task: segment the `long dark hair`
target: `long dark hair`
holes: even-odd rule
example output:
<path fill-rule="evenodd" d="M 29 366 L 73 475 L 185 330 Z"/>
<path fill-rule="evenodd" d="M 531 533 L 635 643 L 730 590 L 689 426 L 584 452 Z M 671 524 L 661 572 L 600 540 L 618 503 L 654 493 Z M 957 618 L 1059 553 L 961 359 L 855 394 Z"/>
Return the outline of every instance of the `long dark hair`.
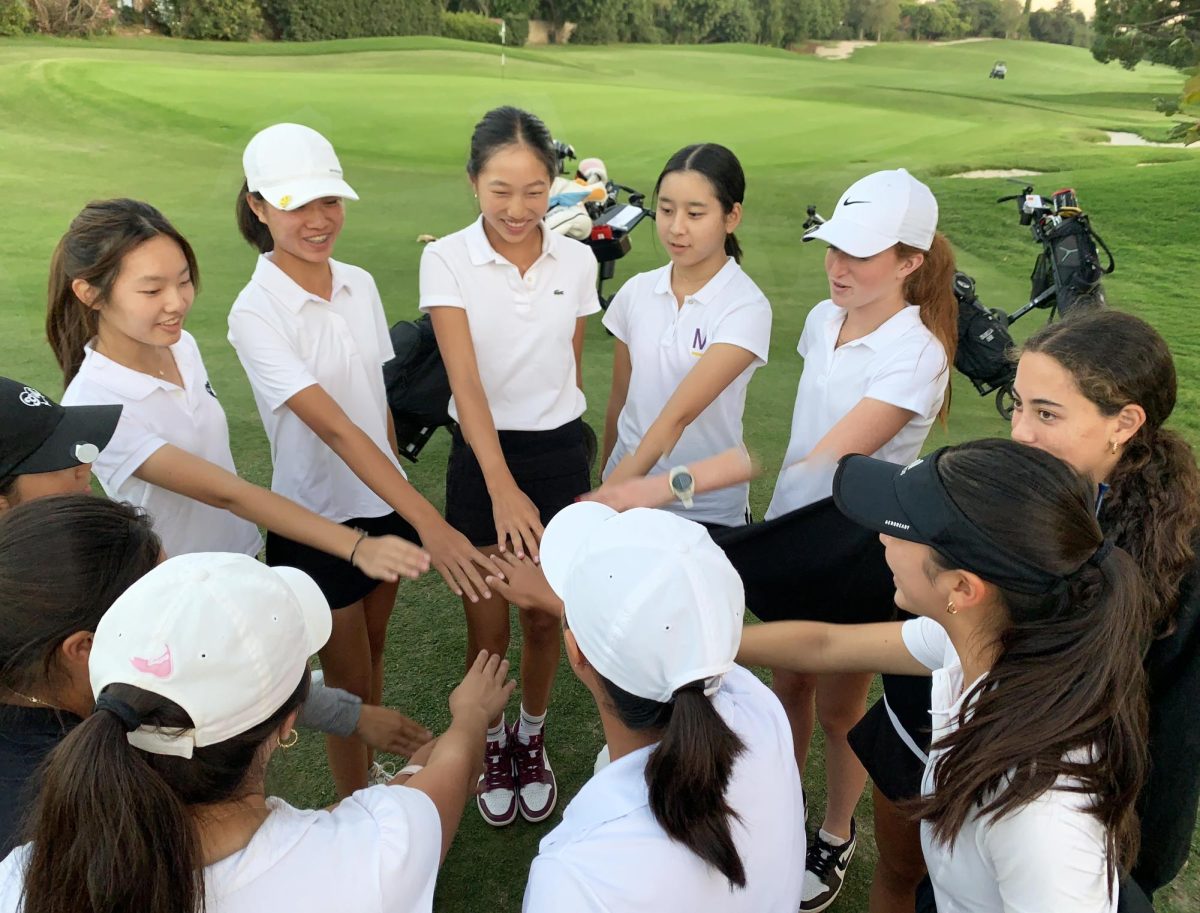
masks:
<path fill-rule="evenodd" d="M 129 745 L 125 726 L 115 713 L 99 709 L 73 730 L 51 754 L 44 770 L 40 795 L 31 818 L 32 849 L 25 874 L 23 913 L 111 913 L 134 910 L 150 913 L 194 913 L 205 908 L 201 839 L 189 807 L 235 799 L 246 789 L 263 743 L 275 734 L 286 717 L 304 701 L 310 680 L 306 670 L 292 695 L 271 717 L 248 731 L 217 744 L 196 748 L 191 759 L 148 753 Z M 141 724 L 170 729 L 189 729 L 194 724 L 181 707 L 163 697 L 129 685 L 112 684 L 103 692 L 130 705 Z"/>
<path fill-rule="evenodd" d="M 103 614 L 120 594 L 157 564 L 162 547 L 148 516 L 132 506 L 85 494 L 67 494 L 32 500 L 0 515 L 0 686 L 19 692 L 38 689 L 52 673 L 59 646 L 75 632 L 94 631 Z"/>
<path fill-rule="evenodd" d="M 737 758 L 746 747 L 725 722 L 703 692 L 704 681 L 694 682 L 676 691 L 671 703 L 663 703 L 631 695 L 603 677 L 599 677 L 621 723 L 633 730 L 661 733 L 660 740 L 650 756 L 645 771 L 651 811 L 666 833 L 723 874 L 734 887 L 746 886 L 745 868 L 733 840 L 730 821 L 739 818 L 724 797 Z"/>
<path fill-rule="evenodd" d="M 178 230 L 157 209 L 146 203 L 129 199 L 90 202 L 75 218 L 55 248 L 50 267 L 46 324 L 47 337 L 67 384 L 75 377 L 83 361 L 85 344 L 97 334 L 98 315 L 95 309 L 77 298 L 72 288 L 73 281 L 80 278 L 99 290 L 100 302 L 109 295 L 127 254 L 145 242 L 159 236 L 169 237 L 179 245 L 187 262 L 193 286 L 199 288 L 198 266 L 192 247 Z"/>
<path fill-rule="evenodd" d="M 475 180 L 490 158 L 502 148 L 513 145 L 524 145 L 532 151 L 546 167 L 549 181 L 553 181 L 558 169 L 558 162 L 551 133 L 542 120 L 530 113 L 512 106 L 501 106 L 487 112 L 475 126 L 471 138 L 466 170 L 469 177 Z"/>
<path fill-rule="evenodd" d="M 950 843 L 971 815 L 996 818 L 1019 809 L 1052 788 L 1077 793 L 1089 798 L 1088 811 L 1106 827 L 1110 888 L 1117 866 L 1127 868 L 1137 856 L 1139 833 L 1134 805 L 1147 765 L 1147 714 L 1142 653 L 1149 634 L 1148 595 L 1131 557 L 1118 547 L 1092 562 L 1105 539 L 1094 516 L 1094 488 L 1064 463 L 1046 452 L 1007 440 L 984 440 L 953 447 L 940 458 L 937 470 L 948 493 L 970 521 L 996 544 L 1032 565 L 1064 579 L 1063 587 L 1039 596 L 1000 590 L 1006 616 L 997 635 L 999 651 L 992 669 L 963 702 L 956 730 L 935 742 L 941 753 L 934 768 L 934 793 L 913 803 L 915 810 L 932 824 L 935 838 Z M 936 552 L 935 564 L 947 569 L 956 565 Z"/>
<path fill-rule="evenodd" d="M 1155 627 L 1159 634 L 1172 632 L 1180 600 L 1180 586 L 1195 565 L 1195 543 L 1200 530 L 1200 475 L 1192 448 L 1179 434 L 1163 427 L 1176 404 L 1177 386 L 1175 366 L 1167 344 L 1152 326 L 1136 316 L 1113 310 L 1102 310 L 1045 325 L 1027 340 L 1022 351 L 1049 355 L 1070 374 L 1080 392 L 1106 416 L 1116 416 L 1126 405 L 1137 404 L 1145 411 L 1146 421 L 1123 448 L 1101 508 L 1101 523 L 1118 544 L 1133 556 L 1152 592 Z"/>
<path fill-rule="evenodd" d="M 663 181 L 671 173 L 689 171 L 695 172 L 706 178 L 725 214 L 730 214 L 734 205 L 744 203 L 746 183 L 743 169 L 735 154 L 727 147 L 714 143 L 700 143 L 684 147 L 671 156 L 655 182 L 654 195 L 656 199 Z M 725 237 L 725 253 L 740 264 L 744 253 L 735 235 L 732 231 Z"/>
<path fill-rule="evenodd" d="M 243 180 L 235 205 L 235 217 L 239 231 L 248 244 L 261 253 L 270 253 L 274 247 L 274 240 L 267 225 L 261 220 L 248 203 L 248 196 L 253 196 L 256 200 L 266 202 L 259 192 L 250 193 L 247 180 Z"/>

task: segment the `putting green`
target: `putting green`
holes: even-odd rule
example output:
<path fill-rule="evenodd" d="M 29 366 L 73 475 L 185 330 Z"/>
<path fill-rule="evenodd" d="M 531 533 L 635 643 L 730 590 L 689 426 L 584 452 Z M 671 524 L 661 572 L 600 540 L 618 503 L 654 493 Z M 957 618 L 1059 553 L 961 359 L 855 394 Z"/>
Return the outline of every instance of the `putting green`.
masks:
<path fill-rule="evenodd" d="M 42 333 L 47 264 L 56 239 L 88 199 L 130 195 L 155 203 L 191 238 L 199 257 L 203 287 L 189 321 L 230 418 L 235 456 L 244 476 L 269 482 L 269 454 L 243 373 L 224 337 L 227 308 L 253 268 L 253 255 L 236 234 L 232 216 L 243 145 L 258 128 L 284 119 L 308 123 L 330 136 L 362 201 L 351 206 L 338 256 L 374 272 L 391 319 L 416 315 L 417 234 L 451 232 L 472 218 L 472 199 L 461 170 L 471 125 L 489 107 L 508 102 L 536 111 L 583 155 L 603 156 L 613 179 L 649 191 L 665 157 L 686 142 L 722 141 L 740 154 L 749 179 L 742 238 L 747 268 L 776 307 L 772 362 L 752 382 L 746 436 L 769 470 L 752 489 L 755 510 L 763 510 L 784 450 L 800 363 L 793 350 L 807 309 L 825 294 L 819 252 L 798 245 L 805 203 L 829 209 L 850 181 L 876 168 L 904 166 L 931 184 L 942 203 L 942 224 L 988 305 L 1013 310 L 1024 302 L 1035 249 L 1011 208 L 994 206 L 995 197 L 1018 189 L 1005 181 L 951 178 L 965 170 L 1021 168 L 1045 173 L 1032 181 L 1044 192 L 1072 185 L 1119 261 L 1109 285 L 1110 301 L 1156 322 L 1177 352 L 1182 393 L 1174 424 L 1200 443 L 1200 350 L 1193 327 L 1196 214 L 1200 206 L 1200 158 L 1194 150 L 1108 146 L 1104 130 L 1129 130 L 1162 139 L 1168 122 L 1154 112 L 1153 98 L 1177 93 L 1182 78 L 1172 70 L 1144 65 L 1132 73 L 1096 63 L 1085 50 L 1030 43 L 990 41 L 948 46 L 886 45 L 859 50 L 847 61 L 832 61 L 753 47 L 509 49 L 502 68 L 499 48 L 438 39 L 402 38 L 295 45 L 229 45 L 117 39 L 78 43 L 25 39 L 0 42 L 0 181 L 8 192 L 0 244 L 0 372 L 59 392 L 62 388 Z M 463 645 L 461 609 L 440 583 L 429 578 L 403 588 L 393 623 L 387 700 L 433 726 L 446 722 L 445 697 L 459 675 Z M 518 909 L 528 860 L 546 829 L 522 825 L 491 833 L 470 810 L 439 887 L 438 910 Z M 566 799 L 584 782 L 602 738 L 587 695 L 564 668 L 556 689 L 548 739 Z M 330 800 L 320 742 L 311 736 L 274 771 L 275 788 L 299 803 Z M 992 406 L 956 375 L 953 413 L 937 441 L 1007 433 Z M 584 367 L 591 422 L 601 425 L 607 390 L 610 344 L 596 321 L 590 329 Z M 445 434 L 437 437 L 412 473 L 414 483 L 440 504 L 446 447 Z M 649 226 L 635 234 L 633 254 L 619 264 L 618 280 L 665 260 Z M 864 838 L 839 910 L 863 910 L 873 848 Z M 1187 874 L 1162 896 L 1168 911 L 1194 910 L 1200 894 Z M 1010 65 L 1006 81 L 986 78 L 998 57 Z M 1019 336 L 1043 321 L 1040 312 L 1015 325 Z M 820 809 L 823 792 L 815 777 L 809 795 Z"/>

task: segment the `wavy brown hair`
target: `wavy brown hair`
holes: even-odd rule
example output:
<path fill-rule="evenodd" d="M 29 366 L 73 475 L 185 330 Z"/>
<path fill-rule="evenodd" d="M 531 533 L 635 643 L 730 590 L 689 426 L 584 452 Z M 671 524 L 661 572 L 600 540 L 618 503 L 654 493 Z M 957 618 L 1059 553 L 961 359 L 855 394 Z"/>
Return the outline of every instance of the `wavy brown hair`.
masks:
<path fill-rule="evenodd" d="M 918 254 L 924 255 L 924 263 L 906 278 L 903 291 L 906 302 L 918 307 L 922 322 L 941 344 L 946 354 L 946 369 L 948 373 L 955 360 L 958 338 L 958 304 L 953 292 L 953 278 L 956 268 L 955 257 L 950 243 L 942 233 L 936 231 L 930 247 L 927 251 L 901 243 L 894 248 L 898 257 L 905 258 Z M 946 394 L 938 417 L 944 424 L 949 414 L 951 399 L 951 385 L 947 385 Z"/>
<path fill-rule="evenodd" d="M 1059 459 L 1043 451 L 1007 440 L 980 440 L 947 450 L 936 467 L 947 492 L 966 517 L 997 546 L 1064 582 L 1048 593 L 1033 596 L 997 588 L 1003 611 L 996 635 L 998 654 L 990 671 L 967 693 L 954 731 L 935 740 L 934 793 L 911 803 L 912 810 L 931 823 L 935 838 L 950 844 L 970 817 L 997 819 L 1018 810 L 1052 789 L 1079 794 L 1084 808 L 1105 826 L 1110 892 L 1118 869 L 1127 870 L 1136 858 L 1140 836 L 1135 805 L 1147 766 L 1147 713 L 1145 676 L 1141 660 L 1150 629 L 1147 590 L 1130 556 L 1119 547 L 1095 557 L 1105 538 L 1094 515 L 1094 487 Z M 933 564 L 947 570 L 958 566 L 935 551 Z"/>
<path fill-rule="evenodd" d="M 1029 338 L 1021 351 L 1048 355 L 1070 373 L 1079 391 L 1106 416 L 1115 416 L 1126 406 L 1137 403 L 1146 413 L 1146 422 L 1125 445 L 1101 507 L 1101 520 L 1107 533 L 1134 558 L 1151 589 L 1154 629 L 1161 636 L 1174 630 L 1181 585 L 1196 563 L 1195 545 L 1200 529 L 1200 475 L 1192 448 L 1179 434 L 1163 427 L 1176 404 L 1177 380 L 1173 359 L 1165 340 L 1149 323 L 1133 315 L 1113 310 L 1100 310 L 1046 325 Z"/>

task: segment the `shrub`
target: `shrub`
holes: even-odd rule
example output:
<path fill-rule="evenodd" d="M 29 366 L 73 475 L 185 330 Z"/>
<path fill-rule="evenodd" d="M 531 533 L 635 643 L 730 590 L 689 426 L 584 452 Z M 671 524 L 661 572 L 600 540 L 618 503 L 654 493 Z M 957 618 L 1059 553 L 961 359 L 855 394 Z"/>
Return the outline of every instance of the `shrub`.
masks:
<path fill-rule="evenodd" d="M 441 33 L 444 37 L 477 42 L 495 44 L 501 44 L 499 24 L 491 19 L 480 14 L 471 12 L 441 12 Z"/>
<path fill-rule="evenodd" d="M 164 23 L 169 35 L 198 40 L 244 41 L 264 31 L 264 22 L 257 0 L 158 0 L 157 7 L 174 7 L 172 12 L 163 11 L 166 15 Z"/>
<path fill-rule="evenodd" d="M 529 27 L 529 16 L 504 16 L 507 32 L 505 42 L 507 46 L 523 46 L 528 39 Z"/>
<path fill-rule="evenodd" d="M 268 25 L 275 36 L 283 40 L 306 41 L 360 37 L 421 34 L 434 35 L 441 33 L 440 0 L 263 0 L 263 12 Z"/>
<path fill-rule="evenodd" d="M 87 37 L 111 33 L 115 26 L 116 15 L 105 0 L 29 0 L 29 12 L 37 30 L 46 34 L 71 37 Z"/>
<path fill-rule="evenodd" d="M 704 40 L 708 42 L 736 42 L 747 43 L 754 42 L 758 35 L 760 24 L 748 0 L 734 0 L 733 4 L 723 13 Z"/>
<path fill-rule="evenodd" d="M 30 12 L 25 0 L 0 0 L 0 36 L 13 36 L 21 34 L 29 28 L 31 20 Z"/>

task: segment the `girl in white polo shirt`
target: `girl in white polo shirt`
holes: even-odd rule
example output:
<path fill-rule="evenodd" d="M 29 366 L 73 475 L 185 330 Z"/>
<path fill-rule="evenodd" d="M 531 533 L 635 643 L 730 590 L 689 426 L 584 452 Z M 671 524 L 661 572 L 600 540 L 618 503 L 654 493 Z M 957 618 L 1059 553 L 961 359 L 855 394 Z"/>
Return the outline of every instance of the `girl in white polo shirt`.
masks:
<path fill-rule="evenodd" d="M 747 606 L 763 620 L 799 618 L 846 622 L 878 621 L 893 617 L 892 584 L 878 543 L 871 534 L 839 514 L 829 498 L 835 462 L 846 453 L 867 453 L 902 464 L 916 457 L 934 420 L 947 412 L 949 379 L 957 333 L 957 306 L 950 287 L 955 263 L 948 241 L 936 231 L 938 206 L 930 190 L 903 170 L 877 172 L 855 183 L 842 195 L 830 220 L 804 238 L 829 244 L 824 261 L 831 295 L 809 312 L 797 349 L 805 362 L 797 391 L 789 446 L 764 523 L 716 536 L 747 583 Z M 871 675 L 815 676 L 777 669 L 772 683 L 793 722 L 799 764 L 803 770 L 815 717 L 820 720 L 826 739 L 825 765 L 827 798 L 824 820 L 809 846 L 803 911 L 825 910 L 838 894 L 856 842 L 853 813 L 867 776 L 847 741 L 847 733 L 863 715 Z"/>
<path fill-rule="evenodd" d="M 755 370 L 767 362 L 772 318 L 769 301 L 740 267 L 742 252 L 734 233 L 740 223 L 746 182 L 740 163 L 729 149 L 711 142 L 683 147 L 668 160 L 656 183 L 658 236 L 671 257 L 668 266 L 632 277 L 619 291 L 605 315 L 603 324 L 615 335 L 613 378 L 605 429 L 605 483 L 615 483 L 711 456 L 742 444 L 742 420 L 747 386 Z M 667 509 L 684 511 L 688 518 L 714 527 L 743 525 L 747 520 L 749 483 L 691 496 L 686 492 Z"/>
<path fill-rule="evenodd" d="M 420 266 L 420 309 L 430 313 L 453 391 L 449 414 L 457 421 L 447 470 L 446 518 L 478 547 L 536 557 L 544 523 L 591 487 L 582 417 L 586 405 L 581 386 L 581 355 L 587 316 L 598 311 L 595 258 L 585 246 L 542 226 L 557 165 L 551 134 L 538 117 L 510 106 L 489 111 L 473 129 L 467 168 L 481 214 L 471 225 L 426 247 Z M 519 815 L 534 823 L 546 819 L 554 809 L 558 788 L 544 748 L 545 717 L 559 654 L 559 631 L 552 619 L 522 609 L 521 712 L 517 726 L 507 730 L 503 715 L 492 721 L 477 801 L 482 817 L 493 826 L 508 825 Z M 503 654 L 509 645 L 510 611 L 507 600 L 498 595 L 476 603 L 464 601 L 468 628 L 467 657 L 483 649 Z"/>
<path fill-rule="evenodd" d="M 301 537 L 313 547 L 350 561 L 376 579 L 394 581 L 401 575 L 414 576 L 428 565 L 417 547 L 394 537 L 363 538 L 237 476 L 229 446 L 228 425 L 194 338 L 183 329 L 200 277 L 191 245 L 157 209 L 143 202 L 120 199 L 90 203 L 73 221 L 55 249 L 49 281 L 47 335 L 67 384 L 62 404 L 72 406 L 117 404 L 124 407 L 111 438 L 91 466 L 109 497 L 138 505 L 151 514 L 168 556 L 214 549 L 256 555 L 263 545 L 255 523 Z"/>
<path fill-rule="evenodd" d="M 253 136 L 243 155 L 245 181 L 236 203 L 238 230 L 259 255 L 253 274 L 229 311 L 229 338 L 247 374 L 272 449 L 273 490 L 346 527 L 372 534 L 391 533 L 423 542 L 435 567 L 455 592 L 475 599 L 488 593 L 479 570 L 492 565 L 409 484 L 397 458 L 394 430 L 383 383 L 382 364 L 394 355 L 375 280 L 365 270 L 331 259 L 344 220 L 343 199 L 358 199 L 344 178 L 331 143 L 310 127 L 279 123 Z M 300 567 L 314 578 L 334 610 L 334 630 L 321 656 L 327 682 L 376 704 L 381 700 L 387 624 L 395 603 L 396 585 L 368 580 L 348 563 L 316 551 L 294 537 L 270 533 L 265 547 L 268 564 Z M 329 756 L 340 790 L 347 793 L 364 784 L 371 758 L 357 740 L 329 738 Z"/>
<path fill-rule="evenodd" d="M 1117 908 L 1117 871 L 1128 869 L 1138 850 L 1136 799 L 1146 768 L 1146 692 L 1141 657 L 1151 635 L 1150 595 L 1131 557 L 1105 537 L 1095 516 L 1095 484 L 1046 451 L 995 438 L 943 449 L 903 467 L 864 456 L 844 457 L 833 483 L 835 503 L 848 517 L 880 534 L 894 579 L 896 603 L 918 617 L 904 622 L 858 625 L 782 622 L 746 627 L 737 658 L 743 662 L 812 673 L 858 670 L 932 676 L 932 741 L 919 798 L 910 809 L 921 821 L 921 840 L 939 911 L 958 913 L 1015 913 L 1019 911 L 1110 913 Z"/>

